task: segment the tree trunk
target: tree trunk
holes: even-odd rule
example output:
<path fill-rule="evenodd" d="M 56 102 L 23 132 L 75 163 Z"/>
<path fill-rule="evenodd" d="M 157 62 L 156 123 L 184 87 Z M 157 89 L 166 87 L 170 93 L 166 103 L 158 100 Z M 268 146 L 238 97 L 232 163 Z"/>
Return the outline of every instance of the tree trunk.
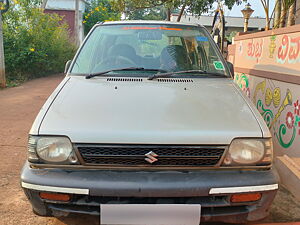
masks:
<path fill-rule="evenodd" d="M 44 10 L 46 7 L 48 0 L 43 0 L 42 3 L 41 8 Z"/>
<path fill-rule="evenodd" d="M 3 34 L 2 23 L 2 19 L 1 10 L 0 12 L 0 86 L 1 88 L 5 88 L 6 86 L 5 68 L 4 52 L 3 39 Z"/>
<path fill-rule="evenodd" d="M 270 24 L 270 22 L 269 19 L 270 21 L 269 16 L 269 9 L 267 8 L 263 9 L 265 10 L 266 17 L 266 21 L 265 30 L 269 30 Z"/>
<path fill-rule="evenodd" d="M 296 9 L 296 1 L 290 6 L 289 10 L 288 19 L 287 26 L 290 26 L 295 25 L 295 19 L 296 15 L 295 17 Z"/>
<path fill-rule="evenodd" d="M 180 22 L 182 16 L 186 7 L 186 5 L 184 4 L 181 9 L 179 14 L 177 18 L 177 22 Z"/>
<path fill-rule="evenodd" d="M 75 9 L 74 24 L 74 33 L 75 43 L 78 48 L 80 44 L 79 31 L 79 6 L 80 0 L 75 0 Z"/>
<path fill-rule="evenodd" d="M 286 22 L 286 18 L 287 12 L 285 5 L 284 0 L 283 0 L 281 5 L 281 9 L 280 22 L 280 28 L 285 27 Z"/>
<path fill-rule="evenodd" d="M 279 28 L 281 15 L 281 0 L 277 0 L 276 2 L 275 9 L 275 16 L 273 26 L 275 28 Z"/>
<path fill-rule="evenodd" d="M 171 19 L 171 9 L 169 7 L 167 10 L 167 21 L 170 21 Z"/>

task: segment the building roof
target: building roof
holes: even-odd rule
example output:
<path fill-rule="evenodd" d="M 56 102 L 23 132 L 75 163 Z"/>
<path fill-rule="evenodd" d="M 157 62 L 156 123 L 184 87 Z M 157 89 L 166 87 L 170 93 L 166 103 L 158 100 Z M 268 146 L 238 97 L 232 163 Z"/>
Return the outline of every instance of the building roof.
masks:
<path fill-rule="evenodd" d="M 203 15 L 201 16 L 184 15 L 181 19 L 182 22 L 199 23 L 206 27 L 208 26 L 212 26 L 214 16 Z M 225 16 L 226 27 L 244 28 L 244 18 L 242 17 L 237 17 Z M 251 28 L 256 28 L 260 30 L 264 28 L 265 28 L 265 24 L 266 22 L 265 18 L 252 17 L 249 19 L 249 23 L 248 27 Z M 171 18 L 171 20 L 175 21 L 178 16 L 179 15 L 173 14 Z"/>
<path fill-rule="evenodd" d="M 157 25 L 161 24 L 166 25 L 182 25 L 197 26 L 201 26 L 202 28 L 202 25 L 195 23 L 188 22 L 184 22 L 166 21 L 148 20 L 124 20 L 120 21 L 112 21 L 104 22 L 104 24 L 152 24 Z"/>

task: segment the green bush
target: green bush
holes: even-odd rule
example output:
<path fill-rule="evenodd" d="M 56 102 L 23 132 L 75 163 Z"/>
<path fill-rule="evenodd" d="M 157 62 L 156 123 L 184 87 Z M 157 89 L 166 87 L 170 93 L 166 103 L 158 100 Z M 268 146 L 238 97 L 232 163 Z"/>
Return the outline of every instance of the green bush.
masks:
<path fill-rule="evenodd" d="M 83 19 L 85 34 L 86 34 L 90 31 L 93 26 L 98 22 L 102 22 L 120 20 L 121 16 L 119 12 L 113 10 L 111 5 L 110 0 L 91 0 L 87 6 L 84 15 L 84 21 Z"/>
<path fill-rule="evenodd" d="M 43 76 L 54 73 L 58 73 L 63 71 L 65 62 L 73 57 L 75 50 L 75 46 L 69 40 L 67 24 L 62 23 L 62 18 L 56 14 L 45 14 L 30 1 L 26 0 L 21 0 L 19 1 L 14 1 L 9 11 L 3 15 L 3 28 L 4 38 L 5 60 L 7 77 L 8 83 L 13 82 L 21 82 L 30 79 Z"/>

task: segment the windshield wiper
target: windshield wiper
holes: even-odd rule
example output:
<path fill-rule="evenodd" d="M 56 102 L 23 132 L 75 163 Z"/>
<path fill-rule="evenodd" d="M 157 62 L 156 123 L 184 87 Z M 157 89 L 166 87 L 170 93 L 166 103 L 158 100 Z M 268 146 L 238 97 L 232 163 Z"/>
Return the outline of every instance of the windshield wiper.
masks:
<path fill-rule="evenodd" d="M 148 80 L 153 80 L 154 78 L 158 78 L 172 76 L 172 75 L 181 74 L 192 73 L 201 74 L 217 77 L 227 77 L 227 76 L 223 74 L 210 72 L 202 70 L 189 70 L 185 71 L 179 71 L 163 73 L 159 73 L 152 75 L 151 74 L 148 78 Z"/>
<path fill-rule="evenodd" d="M 163 73 L 167 72 L 166 70 L 156 69 L 148 69 L 141 67 L 125 67 L 127 68 L 122 68 L 109 70 L 101 72 L 93 73 L 86 75 L 85 79 L 90 79 L 94 77 L 104 75 L 111 72 L 118 71 L 148 71 L 163 72 Z"/>

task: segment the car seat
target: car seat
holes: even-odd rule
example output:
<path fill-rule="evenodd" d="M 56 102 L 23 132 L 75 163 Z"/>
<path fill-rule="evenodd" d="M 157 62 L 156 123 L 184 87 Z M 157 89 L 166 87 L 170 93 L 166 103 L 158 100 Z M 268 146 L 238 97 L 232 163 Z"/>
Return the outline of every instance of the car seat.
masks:
<path fill-rule="evenodd" d="M 188 59 L 188 55 L 184 47 L 179 45 L 169 45 L 162 50 L 160 58 L 161 65 L 160 68 L 169 71 L 176 71 L 187 70 L 191 68 L 191 67 L 190 63 Z"/>

